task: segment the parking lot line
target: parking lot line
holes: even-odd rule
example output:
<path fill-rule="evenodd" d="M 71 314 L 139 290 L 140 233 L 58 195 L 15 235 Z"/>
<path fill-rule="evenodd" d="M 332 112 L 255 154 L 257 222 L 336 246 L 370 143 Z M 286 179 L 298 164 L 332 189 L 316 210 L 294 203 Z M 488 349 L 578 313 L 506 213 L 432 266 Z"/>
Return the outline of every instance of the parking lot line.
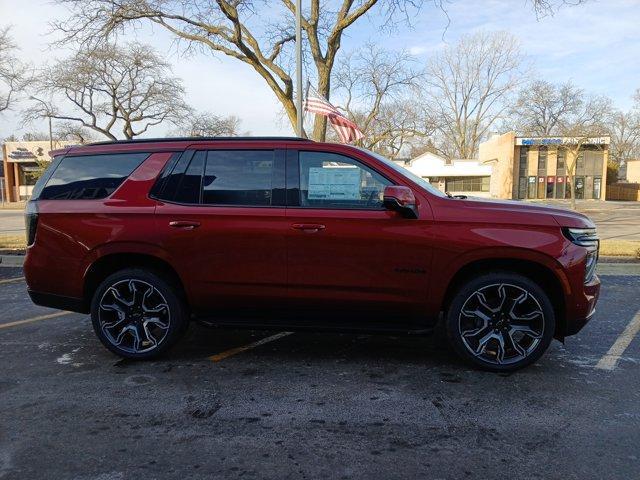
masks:
<path fill-rule="evenodd" d="M 614 370 L 619 360 L 634 338 L 640 330 L 640 312 L 639 310 L 606 354 L 601 358 L 595 368 L 606 370 Z"/>
<path fill-rule="evenodd" d="M 17 278 L 13 278 L 0 280 L 0 284 L 3 284 L 16 282 L 21 281 L 25 279 L 24 277 L 15 277 Z"/>
<path fill-rule="evenodd" d="M 280 332 L 280 333 L 270 336 L 249 344 L 242 346 L 230 349 L 215 355 L 210 356 L 209 359 L 214 362 L 218 362 L 224 359 L 257 347 L 265 344 L 279 339 L 292 334 L 294 332 Z"/>
<path fill-rule="evenodd" d="M 63 312 L 58 312 L 50 314 L 44 315 L 39 316 L 27 319 L 16 321 L 3 324 L 0 324 L 0 329 L 3 329 L 21 325 L 49 319 L 58 317 L 66 315 L 73 313 L 74 312 L 62 311 Z"/>

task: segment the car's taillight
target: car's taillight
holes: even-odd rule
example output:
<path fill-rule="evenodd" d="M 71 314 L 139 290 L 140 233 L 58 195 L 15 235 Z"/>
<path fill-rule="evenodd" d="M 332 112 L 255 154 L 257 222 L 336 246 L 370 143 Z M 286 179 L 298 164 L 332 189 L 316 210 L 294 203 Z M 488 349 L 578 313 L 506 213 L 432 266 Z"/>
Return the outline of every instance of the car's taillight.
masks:
<path fill-rule="evenodd" d="M 584 282 L 587 283 L 592 280 L 596 269 L 599 252 L 599 240 L 597 236 L 595 228 L 563 228 L 564 235 L 575 244 L 586 248 L 587 252 L 585 262 L 585 275 Z"/>
<path fill-rule="evenodd" d="M 25 220 L 26 234 L 27 246 L 31 246 L 35 240 L 38 218 L 38 214 L 37 201 L 28 201 L 26 205 L 25 212 Z"/>

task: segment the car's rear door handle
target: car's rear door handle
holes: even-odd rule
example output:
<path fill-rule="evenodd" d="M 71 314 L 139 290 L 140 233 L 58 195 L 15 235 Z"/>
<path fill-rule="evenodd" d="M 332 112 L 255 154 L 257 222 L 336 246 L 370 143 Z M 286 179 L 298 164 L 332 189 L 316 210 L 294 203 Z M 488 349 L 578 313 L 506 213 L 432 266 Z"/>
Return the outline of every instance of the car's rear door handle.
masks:
<path fill-rule="evenodd" d="M 305 223 L 297 223 L 291 225 L 292 228 L 297 230 L 301 230 L 308 233 L 315 233 L 322 230 L 326 229 L 325 225 L 321 224 Z"/>
<path fill-rule="evenodd" d="M 200 226 L 200 222 L 194 221 L 172 221 L 168 223 L 170 227 L 182 229 L 187 230 L 192 230 Z"/>

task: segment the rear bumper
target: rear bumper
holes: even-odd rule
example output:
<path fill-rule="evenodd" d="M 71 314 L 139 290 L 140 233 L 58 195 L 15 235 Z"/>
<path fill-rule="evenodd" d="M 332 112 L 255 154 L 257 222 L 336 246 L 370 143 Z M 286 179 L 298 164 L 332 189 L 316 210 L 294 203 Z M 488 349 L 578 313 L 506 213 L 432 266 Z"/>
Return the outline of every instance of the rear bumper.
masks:
<path fill-rule="evenodd" d="M 28 293 L 32 301 L 37 305 L 63 310 L 81 313 L 89 313 L 89 310 L 82 298 L 67 297 L 60 295 L 48 293 L 38 292 L 32 290 L 28 290 Z"/>
<path fill-rule="evenodd" d="M 594 274 L 594 278 L 587 284 L 582 285 L 582 289 L 573 295 L 572 309 L 568 309 L 566 321 L 565 336 L 570 336 L 578 333 L 594 316 L 596 304 L 599 298 L 601 282 L 598 276 Z"/>

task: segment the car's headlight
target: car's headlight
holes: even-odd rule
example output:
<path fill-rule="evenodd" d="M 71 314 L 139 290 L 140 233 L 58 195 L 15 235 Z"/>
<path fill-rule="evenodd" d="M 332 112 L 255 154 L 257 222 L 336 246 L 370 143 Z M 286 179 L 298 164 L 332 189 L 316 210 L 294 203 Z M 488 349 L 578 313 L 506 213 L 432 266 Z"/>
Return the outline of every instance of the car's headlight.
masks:
<path fill-rule="evenodd" d="M 597 236 L 595 228 L 563 228 L 564 235 L 573 243 L 586 248 L 587 252 L 585 263 L 585 275 L 584 282 L 587 283 L 592 279 L 595 273 L 598 258 L 599 246 L 599 240 Z"/>

